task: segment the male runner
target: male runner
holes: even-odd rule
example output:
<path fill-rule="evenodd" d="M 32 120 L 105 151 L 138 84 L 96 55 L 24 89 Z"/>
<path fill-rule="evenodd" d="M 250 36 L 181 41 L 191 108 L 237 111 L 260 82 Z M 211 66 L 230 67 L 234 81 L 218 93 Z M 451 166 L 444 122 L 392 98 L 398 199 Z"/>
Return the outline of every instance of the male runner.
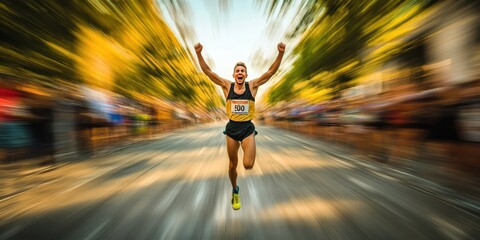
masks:
<path fill-rule="evenodd" d="M 235 65 L 233 75 L 235 82 L 222 78 L 212 71 L 205 61 L 201 53 L 203 48 L 202 44 L 198 43 L 194 46 L 201 69 L 215 84 L 221 86 L 227 101 L 226 106 L 226 111 L 229 119 L 225 131 L 227 143 L 227 149 L 229 160 L 229 168 L 228 172 L 230 181 L 233 189 L 231 203 L 233 209 L 237 210 L 241 207 L 239 195 L 239 188 L 237 185 L 237 176 L 238 152 L 240 145 L 244 153 L 243 162 L 245 169 L 252 169 L 255 161 L 256 152 L 255 137 L 255 125 L 250 121 L 254 118 L 255 112 L 255 97 L 260 86 L 264 84 L 275 74 L 279 67 L 285 51 L 285 44 L 281 43 L 277 44 L 278 54 L 268 71 L 259 77 L 248 82 L 244 81 L 248 76 L 246 67 L 244 63 L 240 62 Z"/>

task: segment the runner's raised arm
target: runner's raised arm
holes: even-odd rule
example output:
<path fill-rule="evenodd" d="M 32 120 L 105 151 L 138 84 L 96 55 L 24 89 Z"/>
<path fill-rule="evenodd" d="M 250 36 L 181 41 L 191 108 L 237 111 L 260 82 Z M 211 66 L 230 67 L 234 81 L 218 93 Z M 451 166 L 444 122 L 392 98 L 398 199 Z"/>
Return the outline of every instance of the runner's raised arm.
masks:
<path fill-rule="evenodd" d="M 277 47 L 278 51 L 278 54 L 275 60 L 268 70 L 268 71 L 263 74 L 258 78 L 251 81 L 252 86 L 253 90 L 264 84 L 276 73 L 281 63 L 285 50 L 285 44 L 283 43 L 278 43 Z"/>
<path fill-rule="evenodd" d="M 195 51 L 201 68 L 202 70 L 207 76 L 210 79 L 217 85 L 221 86 L 222 88 L 223 89 L 228 91 L 231 82 L 227 80 L 222 78 L 212 71 L 208 65 L 203 57 L 201 51 L 202 53 L 203 48 L 202 44 L 198 43 L 193 47 L 195 47 Z"/>

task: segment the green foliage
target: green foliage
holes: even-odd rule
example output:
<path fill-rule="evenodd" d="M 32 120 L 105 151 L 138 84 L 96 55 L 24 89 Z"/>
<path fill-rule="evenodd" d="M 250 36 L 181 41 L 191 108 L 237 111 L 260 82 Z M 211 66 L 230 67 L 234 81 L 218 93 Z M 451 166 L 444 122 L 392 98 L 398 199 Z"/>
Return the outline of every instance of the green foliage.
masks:
<path fill-rule="evenodd" d="M 395 37 L 401 36 L 404 32 L 401 26 L 421 12 L 426 7 L 431 5 L 433 1 L 426 1 L 410 0 L 406 1 L 394 0 L 386 2 L 381 0 L 347 0 L 343 1 L 331 0 L 323 1 L 305 1 L 304 5 L 306 9 L 299 24 L 293 28 L 289 36 L 293 38 L 301 35 L 301 40 L 295 47 L 293 51 L 297 58 L 291 69 L 281 81 L 267 94 L 269 103 L 273 103 L 294 98 L 299 95 L 292 91 L 293 86 L 299 82 L 314 81 L 317 89 L 319 85 L 324 88 L 332 88 L 334 96 L 350 85 L 350 82 L 357 77 L 359 73 L 369 62 L 364 61 L 372 46 L 372 42 L 388 35 L 391 39 L 385 38 L 384 42 L 377 42 L 376 45 L 381 46 Z M 274 1 L 271 5 L 271 9 L 280 8 L 280 12 L 291 5 L 290 1 Z M 325 72 L 334 72 L 330 77 L 320 78 L 315 77 Z M 385 51 L 378 53 L 384 56 L 396 53 Z M 273 14 L 277 11 L 270 10 L 269 14 Z M 386 61 L 389 57 L 383 57 L 382 61 Z M 361 64 L 350 64 L 361 61 Z M 392 45 L 391 50 L 396 45 Z"/>
<path fill-rule="evenodd" d="M 22 79 L 33 79 L 46 83 L 54 83 L 59 79 L 74 82 L 82 82 L 110 89 L 127 96 L 133 96 L 135 92 L 186 103 L 194 105 L 204 101 L 217 107 L 221 101 L 212 84 L 208 80 L 200 93 L 196 86 L 201 79 L 190 77 L 195 75 L 196 71 L 186 51 L 160 16 L 154 1 L 148 0 L 98 1 L 90 0 L 44 0 L 40 1 L 32 0 L 6 0 L 0 2 L 0 73 Z"/>

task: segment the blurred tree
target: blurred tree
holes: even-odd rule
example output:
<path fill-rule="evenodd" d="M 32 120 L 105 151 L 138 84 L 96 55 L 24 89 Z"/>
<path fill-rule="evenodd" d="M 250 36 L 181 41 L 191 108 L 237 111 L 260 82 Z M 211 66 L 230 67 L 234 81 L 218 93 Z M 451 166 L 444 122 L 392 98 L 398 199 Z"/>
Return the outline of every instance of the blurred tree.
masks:
<path fill-rule="evenodd" d="M 0 73 L 22 79 L 33 79 L 45 83 L 55 83 L 57 78 L 75 82 L 82 82 L 113 90 L 126 95 L 133 96 L 135 91 L 189 104 L 207 106 L 197 103 L 203 101 L 216 104 L 222 103 L 213 86 L 201 87 L 202 93 L 195 87 L 200 81 L 191 78 L 196 72 L 188 54 L 162 19 L 153 0 L 98 1 L 94 0 L 76 1 L 50 0 L 40 1 L 28 0 L 24 1 L 7 0 L 0 2 L 0 66 Z"/>
<path fill-rule="evenodd" d="M 324 88 L 334 89 L 332 96 L 337 95 L 343 89 L 350 86 L 350 82 L 357 77 L 361 69 L 371 63 L 366 60 L 373 61 L 374 57 L 368 59 L 367 55 L 376 54 L 377 61 L 381 55 L 384 61 L 393 54 L 392 50 L 399 44 L 390 44 L 400 36 L 406 34 L 412 27 L 402 28 L 410 20 L 436 1 L 400 0 L 393 0 L 386 3 L 380 0 L 358 1 L 349 0 L 343 1 L 330 0 L 320 1 L 308 0 L 303 3 L 304 7 L 299 24 L 288 34 L 291 38 L 301 36 L 301 40 L 292 51 L 297 57 L 291 70 L 270 91 L 267 96 L 269 102 L 273 103 L 285 100 L 290 100 L 298 97 L 298 89 L 294 91 L 295 84 L 304 81 L 318 81 L 317 88 L 319 84 Z M 271 17 L 281 17 L 282 12 L 292 5 L 292 1 L 272 1 L 269 13 Z M 329 78 L 321 78 L 315 77 L 324 72 L 334 72 Z M 382 48 L 382 51 L 373 52 L 368 50 Z M 304 85 L 308 88 L 312 85 Z"/>
<path fill-rule="evenodd" d="M 75 38 L 73 31 L 76 27 L 75 19 L 68 16 L 73 14 L 75 7 L 64 1 L 23 1 L 7 0 L 0 2 L 0 34 L 2 37 L 0 40 L 0 59 L 3 74 L 29 79 L 33 76 L 46 80 L 56 77 L 77 80 L 74 68 L 74 60 L 67 54 L 73 51 L 75 44 Z"/>

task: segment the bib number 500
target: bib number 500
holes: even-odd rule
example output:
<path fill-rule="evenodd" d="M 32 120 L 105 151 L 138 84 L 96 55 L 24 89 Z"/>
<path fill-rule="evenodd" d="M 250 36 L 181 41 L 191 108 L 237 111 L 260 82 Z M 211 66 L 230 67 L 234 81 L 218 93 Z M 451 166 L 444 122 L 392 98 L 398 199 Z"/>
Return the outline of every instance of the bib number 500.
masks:
<path fill-rule="evenodd" d="M 235 105 L 234 108 L 235 108 L 235 112 L 244 112 L 245 110 L 245 106 L 243 105 Z"/>
<path fill-rule="evenodd" d="M 237 114 L 248 114 L 249 110 L 249 104 L 248 100 L 233 100 L 231 109 L 232 113 Z"/>

